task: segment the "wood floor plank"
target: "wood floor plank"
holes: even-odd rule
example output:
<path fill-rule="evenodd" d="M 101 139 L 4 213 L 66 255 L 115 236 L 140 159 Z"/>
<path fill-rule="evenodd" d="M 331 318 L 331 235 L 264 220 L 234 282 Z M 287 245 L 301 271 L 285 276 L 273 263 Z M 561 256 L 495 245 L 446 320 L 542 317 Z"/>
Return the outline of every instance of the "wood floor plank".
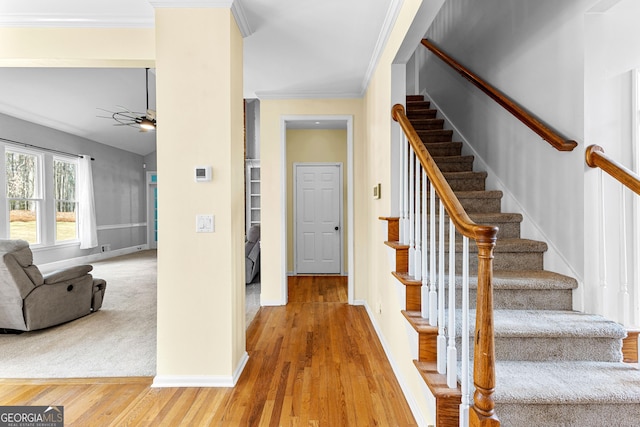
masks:
<path fill-rule="evenodd" d="M 36 380 L 0 379 L 0 405 L 60 405 L 65 407 L 65 425 L 82 427 L 131 426 L 281 426 L 298 427 L 369 426 L 373 425 L 398 426 L 416 426 L 414 420 L 364 307 L 347 305 L 347 277 L 335 276 L 298 276 L 289 279 L 289 305 L 282 307 L 262 307 L 247 331 L 247 349 L 249 360 L 235 388 L 151 388 L 152 378 L 98 378 Z"/>

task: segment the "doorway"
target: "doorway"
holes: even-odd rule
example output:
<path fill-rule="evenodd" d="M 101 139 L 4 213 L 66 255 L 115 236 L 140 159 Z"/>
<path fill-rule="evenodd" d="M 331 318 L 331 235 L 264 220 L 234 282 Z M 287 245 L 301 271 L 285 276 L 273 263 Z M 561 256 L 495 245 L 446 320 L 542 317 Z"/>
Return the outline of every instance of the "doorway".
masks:
<path fill-rule="evenodd" d="M 293 250 L 294 256 L 295 274 L 339 274 L 343 272 L 342 220 L 343 214 L 342 191 L 343 184 L 342 173 L 342 163 L 295 163 L 293 176 L 294 180 L 293 201 L 294 231 Z"/>
<path fill-rule="evenodd" d="M 347 276 L 348 303 L 353 304 L 357 303 L 354 299 L 354 282 L 352 273 L 354 264 L 353 243 L 354 226 L 353 213 L 353 117 L 349 115 L 294 115 L 296 116 L 281 116 L 282 130 L 282 157 L 281 183 L 283 193 L 287 195 L 283 205 L 283 230 L 282 238 L 285 243 L 283 255 L 287 261 L 283 264 L 282 289 L 283 303 L 286 304 L 288 292 L 288 277 L 297 274 L 294 258 L 294 225 L 293 187 L 294 163 L 343 163 L 342 196 L 343 212 L 338 226 L 340 234 L 340 270 L 335 274 Z M 324 132 L 341 132 L 342 136 L 336 139 L 336 147 L 339 146 L 343 156 L 339 159 L 326 156 L 331 151 L 330 144 L 326 140 L 320 141 L 314 137 Z M 317 133 L 311 139 L 308 134 L 302 138 L 301 134 L 306 132 Z M 334 233 L 336 224 L 332 226 Z M 305 153 L 301 158 L 300 152 Z"/>

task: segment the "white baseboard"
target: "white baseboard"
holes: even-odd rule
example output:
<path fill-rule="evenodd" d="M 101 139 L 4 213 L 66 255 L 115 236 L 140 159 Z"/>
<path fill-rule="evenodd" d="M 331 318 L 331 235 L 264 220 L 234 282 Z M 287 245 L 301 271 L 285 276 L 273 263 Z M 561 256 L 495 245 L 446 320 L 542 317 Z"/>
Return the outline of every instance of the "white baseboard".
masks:
<path fill-rule="evenodd" d="M 51 271 L 66 268 L 77 265 L 99 261 L 144 250 L 149 249 L 149 245 L 146 244 L 142 245 L 138 245 L 131 247 L 114 250 L 95 254 L 58 261 L 39 265 L 39 268 L 43 271 Z"/>
<path fill-rule="evenodd" d="M 407 385 L 396 363 L 380 329 L 377 324 L 374 314 L 367 302 L 364 300 L 362 305 L 364 305 L 370 320 L 378 337 L 396 378 L 418 425 L 421 426 L 426 426 L 428 423 L 423 417 L 415 397 Z"/>
<path fill-rule="evenodd" d="M 229 388 L 235 386 L 249 359 L 248 353 L 245 352 L 242 357 L 238 366 L 232 376 L 184 375 L 159 375 L 155 376 L 151 387 L 156 388 L 183 387 L 220 387 Z"/>

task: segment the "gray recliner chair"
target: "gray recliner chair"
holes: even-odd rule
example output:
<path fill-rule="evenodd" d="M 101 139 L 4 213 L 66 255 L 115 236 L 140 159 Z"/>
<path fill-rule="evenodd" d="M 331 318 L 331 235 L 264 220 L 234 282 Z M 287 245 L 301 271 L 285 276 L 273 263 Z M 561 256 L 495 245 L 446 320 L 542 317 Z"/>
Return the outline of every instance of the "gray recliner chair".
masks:
<path fill-rule="evenodd" d="M 23 240 L 0 240 L 0 329 L 12 331 L 31 331 L 57 325 L 87 315 L 100 309 L 107 283 L 101 279 L 94 279 L 89 272 L 94 268 L 90 265 L 81 265 L 43 275 L 33 263 L 33 256 L 28 243 Z"/>
<path fill-rule="evenodd" d="M 246 277 L 245 281 L 247 285 L 252 282 L 260 270 L 260 225 L 255 225 L 250 228 L 245 240 L 245 257 Z"/>

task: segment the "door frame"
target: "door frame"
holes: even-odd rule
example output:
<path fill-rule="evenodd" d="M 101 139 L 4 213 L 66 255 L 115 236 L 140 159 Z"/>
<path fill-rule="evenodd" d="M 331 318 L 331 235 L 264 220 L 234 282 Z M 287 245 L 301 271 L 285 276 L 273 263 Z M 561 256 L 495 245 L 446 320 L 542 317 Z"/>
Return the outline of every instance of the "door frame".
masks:
<path fill-rule="evenodd" d="M 152 189 L 157 188 L 157 171 L 146 171 L 146 209 L 147 239 L 147 247 L 150 249 L 157 249 L 157 242 L 154 236 L 156 231 L 155 228 L 155 216 L 154 207 L 152 203 L 154 196 Z M 152 178 L 155 174 L 156 179 L 154 182 Z"/>
<path fill-rule="evenodd" d="M 344 191 L 343 164 L 340 162 L 298 162 L 293 164 L 293 172 L 292 176 L 293 182 L 292 197 L 293 201 L 292 205 L 293 209 L 293 271 L 294 276 L 298 274 L 297 267 L 297 207 L 297 167 L 316 166 L 337 166 L 339 177 L 338 189 L 339 195 L 339 234 L 340 270 L 339 274 L 345 276 L 344 261 L 344 226 L 343 222 L 344 218 Z"/>
<path fill-rule="evenodd" d="M 347 246 L 345 252 L 347 259 L 347 269 L 346 273 L 348 285 L 348 303 L 352 305 L 364 305 L 364 300 L 355 300 L 354 291 L 354 173 L 354 156 L 353 115 L 281 115 L 281 133 L 280 156 L 281 160 L 280 177 L 281 194 L 287 195 L 287 171 L 286 154 L 287 140 L 286 135 L 287 123 L 300 122 L 344 121 L 347 128 L 347 162 L 346 166 L 347 188 Z M 288 298 L 287 251 L 287 197 L 282 197 L 281 202 L 281 240 L 283 244 L 281 248 L 281 291 L 282 305 L 287 304 Z"/>

